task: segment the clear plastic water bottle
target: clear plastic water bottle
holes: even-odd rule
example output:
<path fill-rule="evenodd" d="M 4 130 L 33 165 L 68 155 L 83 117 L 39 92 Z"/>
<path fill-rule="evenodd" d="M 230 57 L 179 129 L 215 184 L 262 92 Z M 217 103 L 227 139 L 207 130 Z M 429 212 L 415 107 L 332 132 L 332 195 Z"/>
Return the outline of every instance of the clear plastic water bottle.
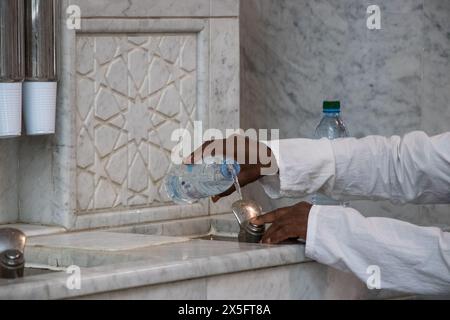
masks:
<path fill-rule="evenodd" d="M 315 134 L 315 139 L 327 138 L 331 140 L 341 138 L 349 137 L 348 131 L 342 119 L 340 114 L 341 110 L 341 106 L 339 101 L 325 101 L 323 105 L 323 117 L 316 129 Z M 319 193 L 313 196 L 313 203 L 316 205 L 336 205 L 347 206 L 349 203 L 340 202 L 333 199 L 324 195 Z"/>
<path fill-rule="evenodd" d="M 217 195 L 229 189 L 235 183 L 235 177 L 239 174 L 240 170 L 239 164 L 232 160 L 225 160 L 222 158 L 212 157 L 204 159 L 202 164 L 186 165 L 178 165 L 173 167 L 165 179 L 164 183 L 167 194 L 175 203 L 182 204 L 191 204 L 196 202 L 201 199 Z"/>

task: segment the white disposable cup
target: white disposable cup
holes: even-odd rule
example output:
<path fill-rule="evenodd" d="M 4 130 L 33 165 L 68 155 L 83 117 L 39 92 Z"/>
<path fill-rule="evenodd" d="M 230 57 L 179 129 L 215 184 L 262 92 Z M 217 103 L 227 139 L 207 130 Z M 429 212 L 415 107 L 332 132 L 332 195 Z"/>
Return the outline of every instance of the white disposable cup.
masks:
<path fill-rule="evenodd" d="M 24 116 L 27 135 L 40 135 L 55 134 L 56 103 L 57 87 L 57 82 L 29 82 L 25 81 L 23 87 L 24 107 Z"/>
<path fill-rule="evenodd" d="M 16 137 L 21 135 L 22 115 L 22 82 L 15 82 L 13 83 L 0 83 L 0 138 Z"/>

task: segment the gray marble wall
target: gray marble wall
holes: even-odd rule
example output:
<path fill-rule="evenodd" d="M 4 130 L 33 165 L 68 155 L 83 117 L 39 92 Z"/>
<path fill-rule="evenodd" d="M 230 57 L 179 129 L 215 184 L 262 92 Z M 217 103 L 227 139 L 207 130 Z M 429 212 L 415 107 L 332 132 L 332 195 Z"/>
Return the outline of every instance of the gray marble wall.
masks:
<path fill-rule="evenodd" d="M 435 134 L 450 130 L 450 23 L 450 0 L 343 0 L 339 1 L 323 0 L 247 0 L 241 2 L 241 122 L 244 128 L 280 128 L 282 138 L 299 137 L 311 137 L 321 115 L 322 100 L 337 99 L 343 103 L 343 116 L 353 136 L 360 137 L 372 134 L 389 135 L 406 133 L 413 130 L 423 130 L 430 134 Z M 427 207 L 411 206 L 396 207 L 388 203 L 358 202 L 353 205 L 368 215 L 391 216 L 423 224 L 450 224 L 450 206 Z M 381 7 L 381 30 L 368 30 L 366 9 L 372 3 Z M 275 207 L 285 203 L 267 201 L 258 188 L 254 187 L 249 192 L 266 203 L 266 207 Z"/>
<path fill-rule="evenodd" d="M 18 152 L 18 144 L 17 139 L 0 140 L 0 223 L 10 223 L 18 220 L 18 211 L 17 180 L 18 158 L 17 154 Z"/>

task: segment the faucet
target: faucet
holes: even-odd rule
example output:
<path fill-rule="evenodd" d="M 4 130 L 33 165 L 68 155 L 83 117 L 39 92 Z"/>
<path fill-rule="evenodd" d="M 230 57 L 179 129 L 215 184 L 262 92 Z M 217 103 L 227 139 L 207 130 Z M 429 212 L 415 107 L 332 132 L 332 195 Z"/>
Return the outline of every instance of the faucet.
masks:
<path fill-rule="evenodd" d="M 24 252 L 26 240 L 26 235 L 21 231 L 16 229 L 10 228 L 0 228 L 0 278 L 7 279 L 11 279 L 22 278 L 24 273 L 24 268 L 25 264 L 24 257 Z"/>
<path fill-rule="evenodd" d="M 251 222 L 253 219 L 261 215 L 262 215 L 262 209 L 260 205 L 254 201 L 250 200 L 240 200 L 232 204 L 232 210 L 240 226 L 240 231 L 238 237 L 239 242 L 255 243 L 259 243 L 264 235 L 265 229 L 265 225 L 257 225 Z"/>

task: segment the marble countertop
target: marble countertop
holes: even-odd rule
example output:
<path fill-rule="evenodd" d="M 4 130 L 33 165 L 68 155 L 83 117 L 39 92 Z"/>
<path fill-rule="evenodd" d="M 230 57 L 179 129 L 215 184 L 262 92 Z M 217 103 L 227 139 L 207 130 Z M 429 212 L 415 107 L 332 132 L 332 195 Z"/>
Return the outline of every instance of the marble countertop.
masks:
<path fill-rule="evenodd" d="M 304 245 L 289 245 L 271 246 L 259 244 L 245 244 L 234 242 L 198 240 L 192 240 L 184 238 L 153 236 L 149 235 L 141 236 L 98 231 L 73 234 L 60 234 L 30 239 L 28 250 L 34 251 L 36 262 L 42 252 L 41 257 L 49 257 L 48 252 L 62 252 L 81 266 L 81 290 L 69 290 L 66 285 L 70 275 L 63 271 L 30 276 L 17 280 L 0 280 L 0 299 L 58 299 L 71 298 L 99 293 L 198 278 L 299 263 L 307 261 L 304 254 Z M 91 246 L 93 237 L 104 240 L 98 242 L 95 249 Z M 117 237 L 121 237 L 124 241 L 117 247 Z M 73 262 L 67 258 L 67 263 Z M 111 247 L 106 247 L 109 242 Z"/>

